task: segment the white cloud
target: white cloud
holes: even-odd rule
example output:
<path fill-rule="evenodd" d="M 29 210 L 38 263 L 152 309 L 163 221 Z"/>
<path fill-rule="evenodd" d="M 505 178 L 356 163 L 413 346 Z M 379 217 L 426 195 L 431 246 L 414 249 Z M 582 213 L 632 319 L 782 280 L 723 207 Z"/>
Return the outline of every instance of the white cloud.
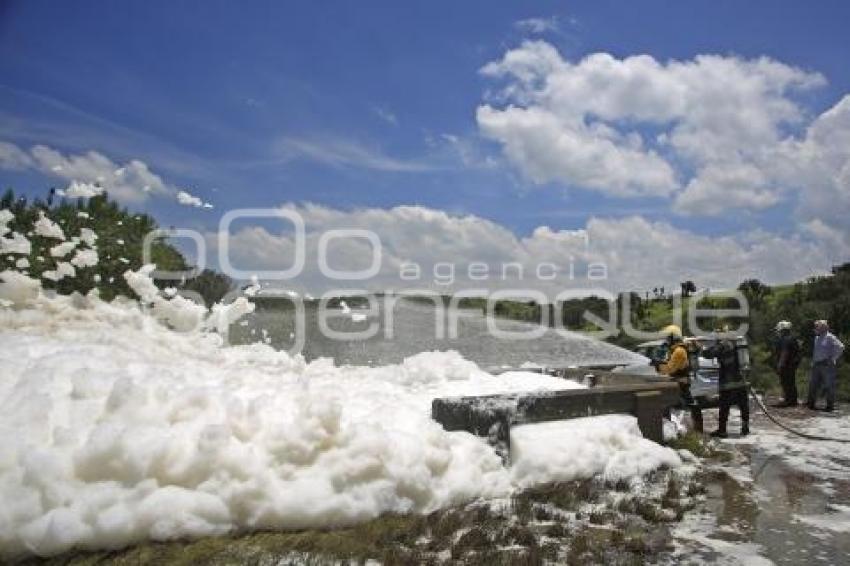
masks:
<path fill-rule="evenodd" d="M 442 291 L 475 288 L 528 288 L 542 290 L 551 297 L 564 288 L 603 288 L 614 291 L 651 288 L 662 284 L 674 289 L 681 280 L 692 279 L 702 287 L 732 287 L 751 276 L 770 282 L 789 282 L 826 270 L 839 259 L 810 232 L 806 235 L 782 236 L 756 231 L 737 237 L 712 237 L 699 235 L 663 222 L 650 222 L 640 217 L 592 219 L 578 230 L 559 230 L 541 225 L 527 237 L 518 237 L 506 227 L 473 215 L 461 216 L 419 206 L 402 206 L 389 209 L 368 208 L 345 211 L 311 204 L 287 205 L 283 207 L 300 213 L 306 222 L 307 235 L 305 271 L 295 280 L 281 283 L 286 287 L 313 293 L 334 288 L 363 287 L 373 290 L 428 287 Z M 382 261 L 379 275 L 368 281 L 329 281 L 320 274 L 316 262 L 319 237 L 328 229 L 357 228 L 372 230 L 382 241 Z M 235 232 L 230 241 L 231 262 L 242 270 L 285 269 L 292 264 L 294 246 L 291 233 L 277 233 L 265 227 L 251 226 Z M 371 262 L 371 245 L 362 238 L 337 239 L 331 244 L 329 263 L 336 269 L 358 270 L 367 268 Z M 442 262 L 455 266 L 455 286 L 437 286 L 434 270 Z M 601 281 L 588 280 L 587 267 L 590 262 L 606 264 L 609 278 Z M 423 270 L 418 280 L 404 281 L 400 276 L 401 265 L 413 261 Z M 468 267 L 475 263 L 488 264 L 490 276 L 482 282 L 468 278 Z M 538 279 L 534 271 L 542 264 L 556 264 L 559 273 L 553 281 Z M 502 265 L 515 262 L 523 265 L 524 277 L 518 280 L 512 270 L 507 280 L 502 278 Z M 210 249 L 216 250 L 216 234 L 209 234 Z M 777 261 L 784 256 L 794 261 Z"/>
<path fill-rule="evenodd" d="M 373 111 L 378 118 L 387 123 L 393 126 L 398 126 L 398 118 L 394 113 L 387 109 L 379 106 L 373 107 Z"/>
<path fill-rule="evenodd" d="M 845 248 L 850 248 L 850 154 L 850 95 L 848 95 L 814 121 L 808 129 L 803 141 L 786 143 L 775 162 L 776 172 L 802 188 L 799 205 L 796 212 L 799 220 L 810 229 L 815 222 L 829 228 L 835 235 L 841 234 Z"/>
<path fill-rule="evenodd" d="M 720 214 L 737 207 L 759 211 L 781 202 L 793 202 L 793 215 L 800 231 L 821 236 L 834 247 L 839 244 L 845 251 L 850 250 L 850 222 L 846 221 L 850 213 L 850 96 L 846 96 L 831 108 L 814 119 L 799 137 L 789 136 L 774 143 L 766 143 L 756 149 L 747 161 L 731 159 L 709 163 L 678 197 L 674 207 L 677 211 L 688 214 Z"/>
<path fill-rule="evenodd" d="M 0 141 L 0 169 L 21 170 L 31 168 L 34 164 L 31 156 L 12 143 Z"/>
<path fill-rule="evenodd" d="M 691 214 L 718 214 L 734 206 L 758 210 L 780 203 L 793 189 L 787 177 L 779 177 L 775 163 L 795 139 L 786 133 L 805 124 L 805 112 L 793 98 L 795 94 L 824 84 L 824 77 L 764 57 L 746 60 L 733 56 L 700 55 L 691 60 L 661 62 L 646 54 L 619 59 L 607 53 L 595 53 L 576 63 L 563 59 L 553 45 L 537 40 L 508 51 L 502 58 L 481 68 L 482 75 L 507 82 L 501 90 L 478 108 L 477 118 L 482 134 L 501 144 L 506 158 L 535 183 L 555 181 L 616 196 L 669 195 L 676 197 L 676 211 Z"/>
<path fill-rule="evenodd" d="M 555 181 L 565 181 L 583 187 L 618 196 L 666 196 L 678 187 L 672 167 L 654 151 L 646 151 L 637 144 L 624 140 L 612 130 L 582 123 L 567 125 L 549 111 L 536 107 L 527 108 L 511 107 L 501 110 L 485 105 L 477 109 L 477 120 L 484 136 L 502 141 L 504 153 L 511 162 L 518 165 L 529 179 L 539 184 Z"/>
<path fill-rule="evenodd" d="M 70 198 L 90 198 L 102 194 L 104 191 L 103 187 L 95 184 L 72 181 L 70 185 L 65 189 L 56 191 L 62 196 Z"/>
<path fill-rule="evenodd" d="M 307 139 L 291 137 L 283 137 L 276 144 L 276 149 L 285 160 L 305 159 L 336 167 L 348 167 L 359 168 L 390 172 L 422 172 L 432 170 L 431 166 L 421 161 L 397 159 L 386 155 L 380 151 L 368 148 L 361 144 L 350 140 L 338 138 L 322 139 Z"/>
<path fill-rule="evenodd" d="M 210 209 L 214 207 L 209 203 L 204 202 L 198 197 L 191 194 L 184 190 L 178 190 L 176 197 L 179 204 L 186 206 Z"/>
<path fill-rule="evenodd" d="M 646 287 L 655 280 L 658 284 L 677 285 L 681 280 L 693 279 L 699 286 L 720 287 L 737 286 L 743 279 L 754 277 L 770 283 L 791 282 L 816 273 L 823 273 L 840 258 L 832 257 L 817 241 L 794 235 L 786 237 L 757 230 L 737 237 L 729 236 L 711 237 L 676 228 L 665 222 L 650 222 L 640 216 L 613 220 L 591 219 L 587 227 L 593 247 L 605 252 L 610 270 L 627 288 Z"/>
<path fill-rule="evenodd" d="M 139 204 L 154 196 L 175 198 L 180 204 L 201 208 L 212 208 L 212 205 L 185 191 L 179 190 L 168 184 L 142 161 L 135 159 L 119 164 L 99 152 L 91 151 L 81 154 L 65 154 L 44 145 L 35 145 L 27 151 L 12 143 L 0 141 L 0 169 L 21 170 L 33 170 L 48 176 L 69 181 L 67 188 L 57 191 L 59 195 L 71 198 L 90 198 L 106 191 L 112 197 L 123 203 Z"/>
<path fill-rule="evenodd" d="M 560 28 L 558 18 L 555 16 L 547 18 L 537 17 L 527 18 L 514 22 L 514 26 L 521 31 L 530 34 L 543 34 L 549 32 L 557 32 Z"/>
<path fill-rule="evenodd" d="M 99 152 L 91 151 L 81 154 L 65 154 L 44 145 L 35 145 L 28 152 L 9 142 L 0 142 L 0 168 L 11 169 L 29 169 L 72 182 L 68 190 L 73 189 L 73 182 L 83 183 L 79 186 L 97 186 L 109 192 L 111 196 L 124 203 L 140 203 L 147 199 L 149 194 L 172 195 L 173 189 L 165 184 L 161 178 L 150 170 L 146 164 L 139 160 L 130 160 L 120 166 Z"/>
<path fill-rule="evenodd" d="M 462 165 L 467 169 L 493 169 L 499 166 L 500 162 L 481 147 L 481 141 L 476 137 L 455 135 L 457 134 L 442 133 L 438 138 L 430 136 L 426 137 L 426 143 L 433 148 L 450 150 L 450 158 L 454 160 L 459 160 Z"/>
<path fill-rule="evenodd" d="M 146 163 L 139 160 L 131 160 L 121 166 L 99 152 L 93 151 L 76 155 L 64 155 L 58 151 L 42 145 L 36 145 L 29 151 L 41 171 L 65 179 L 99 184 L 113 197 L 123 202 L 138 203 L 147 199 L 149 193 L 158 194 L 168 194 L 173 192 L 157 174 L 151 172 Z M 123 169 L 122 174 L 115 174 L 119 169 Z"/>
<path fill-rule="evenodd" d="M 686 213 L 696 212 L 706 215 L 718 215 L 728 210 L 738 208 L 752 210 L 766 209 L 780 202 L 780 191 L 771 185 L 767 175 L 758 167 L 750 163 L 737 163 L 731 162 L 723 164 L 714 163 L 706 166 L 691 180 L 676 200 L 674 209 Z"/>

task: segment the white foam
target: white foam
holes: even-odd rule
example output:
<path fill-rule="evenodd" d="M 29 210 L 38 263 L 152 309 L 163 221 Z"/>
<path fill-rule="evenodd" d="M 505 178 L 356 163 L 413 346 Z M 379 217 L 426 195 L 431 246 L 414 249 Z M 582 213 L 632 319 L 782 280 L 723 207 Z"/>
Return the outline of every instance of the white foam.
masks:
<path fill-rule="evenodd" d="M 89 246 L 93 248 L 95 245 L 97 239 L 97 235 L 92 229 L 88 228 L 81 228 L 80 233 L 80 239 Z"/>
<path fill-rule="evenodd" d="M 165 323 L 175 330 L 182 332 L 187 332 L 199 329 L 207 316 L 207 310 L 205 306 L 196 303 L 180 295 L 174 295 L 169 298 L 162 296 L 149 275 L 156 269 L 154 265 L 150 264 L 144 266 L 137 271 L 128 270 L 124 273 L 124 277 L 131 289 L 137 294 L 144 304 L 150 306 L 150 311 L 153 317 Z"/>
<path fill-rule="evenodd" d="M 14 218 L 14 214 L 5 208 L 0 211 L 0 254 L 10 254 L 29 255 L 31 251 L 31 244 L 25 236 L 16 232 L 12 232 L 10 236 L 6 236 L 11 230 L 8 225 Z"/>
<path fill-rule="evenodd" d="M 836 479 L 850 480 L 850 467 L 846 466 L 850 458 L 850 445 L 846 442 L 820 440 L 816 441 L 806 440 L 778 428 L 771 426 L 751 429 L 751 434 L 743 438 L 725 440 L 730 444 L 756 445 L 765 454 L 780 458 L 791 467 L 827 481 Z M 850 439 L 850 415 L 838 415 L 836 416 L 817 416 L 798 422 L 785 422 L 804 433 L 835 439 Z"/>
<path fill-rule="evenodd" d="M 59 225 L 54 222 L 45 215 L 43 211 L 40 211 L 40 215 L 33 225 L 34 232 L 38 235 L 43 237 L 61 240 L 64 241 L 65 237 L 64 233 Z"/>
<path fill-rule="evenodd" d="M 22 307 L 32 303 L 39 295 L 41 287 L 40 282 L 16 271 L 12 270 L 6 270 L 0 273 L 0 300 L 8 302 L 10 306 Z"/>
<path fill-rule="evenodd" d="M 795 519 L 822 530 L 826 530 L 841 533 L 850 533 L 850 506 L 834 504 L 829 504 L 828 507 L 835 512 L 818 515 L 796 515 Z"/>
<path fill-rule="evenodd" d="M 517 487 L 538 482 L 600 473 L 613 479 L 646 472 L 653 466 L 678 463 L 675 454 L 641 438 L 632 417 L 603 417 L 553 425 L 543 431 L 519 426 L 514 436 L 518 454 L 517 465 L 509 471 L 487 441 L 464 432 L 447 432 L 429 416 L 433 398 L 577 387 L 575 383 L 531 372 L 492 376 L 454 352 L 424 352 L 387 367 L 338 367 L 326 358 L 309 363 L 261 344 L 223 348 L 221 335 L 201 329 L 223 329 L 254 306 L 244 298 L 214 308 L 204 321 L 202 310 L 178 295 L 165 299 L 150 280 L 151 265 L 124 275 L 145 306 L 122 298 L 107 304 L 92 294 L 49 298 L 38 294 L 38 282 L 19 275 L 3 282 L 0 292 L 28 308 L 0 309 L 0 486 L 0 555 L 53 555 L 74 548 L 93 549 L 116 548 L 146 539 L 161 540 L 219 534 L 237 529 L 288 529 L 344 525 L 389 512 L 424 512 L 481 497 L 503 497 Z M 192 331 L 176 332 L 166 329 L 158 320 Z"/>
<path fill-rule="evenodd" d="M 43 278 L 54 281 L 59 281 L 67 277 L 75 277 L 76 271 L 73 265 L 68 262 L 57 262 L 55 270 L 49 270 L 42 273 Z"/>
<path fill-rule="evenodd" d="M 643 475 L 662 466 L 676 467 L 682 464 L 681 459 L 676 451 L 659 445 L 642 437 L 635 417 L 628 415 L 608 415 L 595 417 L 531 424 L 511 428 L 511 450 L 513 478 L 517 484 L 526 486 L 551 480 L 565 481 L 596 476 L 615 481 Z"/>
<path fill-rule="evenodd" d="M 59 258 L 63 258 L 76 248 L 77 243 L 71 241 L 67 241 L 58 244 L 50 249 L 50 253 L 52 257 Z"/>
<path fill-rule="evenodd" d="M 5 254 L 29 255 L 31 252 L 31 243 L 25 236 L 17 232 L 13 232 L 10 237 L 0 237 L 0 253 Z"/>
<path fill-rule="evenodd" d="M 14 220 L 14 214 L 10 210 L 6 209 L 0 209 L 0 237 L 6 234 L 11 230 L 8 226 L 9 223 Z"/>
<path fill-rule="evenodd" d="M 94 267 L 98 264 L 99 258 L 96 250 L 90 249 L 85 249 L 83 250 L 77 250 L 74 257 L 70 261 L 71 264 L 78 268 Z"/>
<path fill-rule="evenodd" d="M 261 291 L 262 287 L 260 283 L 257 275 L 252 275 L 250 279 L 250 285 L 243 289 L 243 294 L 248 297 L 253 297 L 257 295 Z"/>

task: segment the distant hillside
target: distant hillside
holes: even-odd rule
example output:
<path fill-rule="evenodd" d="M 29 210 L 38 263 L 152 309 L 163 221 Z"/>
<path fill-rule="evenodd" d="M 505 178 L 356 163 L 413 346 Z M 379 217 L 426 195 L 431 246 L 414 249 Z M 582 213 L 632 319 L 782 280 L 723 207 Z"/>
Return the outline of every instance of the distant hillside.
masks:
<path fill-rule="evenodd" d="M 813 321 L 820 319 L 829 319 L 832 331 L 850 348 L 850 262 L 833 268 L 831 275 L 815 277 L 794 284 L 771 287 L 753 279 L 742 282 L 738 289 L 747 297 L 750 309 L 748 338 L 751 346 L 753 364 L 752 381 L 757 388 L 779 392 L 778 378 L 773 370 L 772 351 L 775 324 L 781 320 L 791 321 L 795 332 L 803 343 L 804 359 L 798 374 L 798 381 L 803 385 L 807 380 L 813 340 Z M 634 328 L 647 331 L 656 331 L 673 322 L 674 296 L 663 294 L 663 290 L 651 297 L 631 293 L 631 323 Z M 596 329 L 584 319 L 583 312 L 591 312 L 604 320 L 608 319 L 609 303 L 598 296 L 565 302 L 561 308 L 564 326 L 570 329 Z M 496 305 L 496 315 L 525 321 L 540 322 L 542 310 L 549 307 L 530 302 L 503 301 Z M 844 363 L 839 366 L 839 399 L 850 401 L 850 364 Z M 696 303 L 699 308 L 735 308 L 737 304 L 729 299 L 709 296 Z M 722 328 L 725 324 L 734 329 L 744 320 L 729 318 L 717 318 L 698 321 L 703 328 Z M 610 338 L 609 342 L 631 349 L 640 342 L 622 332 L 617 336 Z M 687 301 L 683 301 L 685 334 L 694 334 L 687 326 Z M 618 313 L 622 313 L 621 302 L 626 298 L 622 294 L 618 300 Z"/>

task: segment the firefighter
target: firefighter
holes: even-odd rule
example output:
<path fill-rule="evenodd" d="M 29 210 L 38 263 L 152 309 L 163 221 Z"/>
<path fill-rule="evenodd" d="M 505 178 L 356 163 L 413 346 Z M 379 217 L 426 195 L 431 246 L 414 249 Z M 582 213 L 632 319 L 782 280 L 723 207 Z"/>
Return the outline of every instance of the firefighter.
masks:
<path fill-rule="evenodd" d="M 783 402 L 774 405 L 774 407 L 796 407 L 798 403 L 798 396 L 796 384 L 796 372 L 800 363 L 801 349 L 799 342 L 792 334 L 792 323 L 784 320 L 777 323 L 776 328 L 777 338 L 775 350 L 775 365 L 783 390 Z"/>
<path fill-rule="evenodd" d="M 717 358 L 719 365 L 719 375 L 718 384 L 720 401 L 718 429 L 709 435 L 713 437 L 727 438 L 727 424 L 731 406 L 737 406 L 741 416 L 741 436 L 749 435 L 749 408 L 747 384 L 741 371 L 736 345 L 733 340 L 725 338 L 716 340 L 713 345 L 704 350 L 703 356 L 709 358 Z"/>
<path fill-rule="evenodd" d="M 691 394 L 690 387 L 690 376 L 691 370 L 688 349 L 684 342 L 681 328 L 676 325 L 669 325 L 661 331 L 666 336 L 668 356 L 666 360 L 662 361 L 655 360 L 651 362 L 659 373 L 667 376 L 678 384 L 680 388 L 683 407 L 690 410 L 694 428 L 698 433 L 703 431 L 703 423 L 701 410 Z"/>

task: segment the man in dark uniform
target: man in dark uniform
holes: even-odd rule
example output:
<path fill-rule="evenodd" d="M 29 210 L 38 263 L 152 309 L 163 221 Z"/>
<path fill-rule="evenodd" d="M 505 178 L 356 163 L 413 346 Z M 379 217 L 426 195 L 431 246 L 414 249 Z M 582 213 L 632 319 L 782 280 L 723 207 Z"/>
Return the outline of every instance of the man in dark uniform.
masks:
<path fill-rule="evenodd" d="M 727 424 L 731 406 L 737 406 L 741 415 L 741 436 L 749 435 L 749 407 L 747 385 L 740 370 L 737 348 L 734 340 L 723 338 L 706 348 L 703 353 L 703 357 L 716 358 L 719 364 L 719 376 L 718 383 L 720 402 L 718 429 L 710 434 L 712 437 L 727 438 Z"/>
<path fill-rule="evenodd" d="M 796 372 L 800 362 L 801 347 L 798 341 L 792 334 L 792 323 L 784 320 L 776 324 L 777 339 L 775 353 L 776 371 L 779 376 L 783 391 L 783 401 L 773 406 L 781 408 L 798 406 L 798 396 L 796 384 Z"/>

